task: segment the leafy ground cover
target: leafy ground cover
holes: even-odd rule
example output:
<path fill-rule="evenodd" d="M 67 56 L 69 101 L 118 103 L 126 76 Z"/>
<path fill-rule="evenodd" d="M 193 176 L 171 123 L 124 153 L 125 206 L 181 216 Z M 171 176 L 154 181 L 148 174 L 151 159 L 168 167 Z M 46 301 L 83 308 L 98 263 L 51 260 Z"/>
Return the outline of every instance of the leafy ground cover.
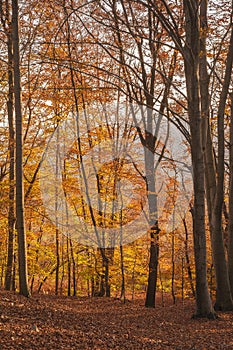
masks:
<path fill-rule="evenodd" d="M 156 309 L 146 309 L 143 304 L 143 299 L 124 303 L 120 300 L 109 298 L 92 298 L 45 295 L 35 295 L 29 299 L 10 292 L 0 291 L 0 350 L 23 349 L 49 349 L 53 350 L 60 349 L 78 349 L 82 350 L 91 349 L 130 349 L 134 350 L 147 349 L 170 349 L 199 350 L 222 349 L 233 349 L 233 313 L 219 313 L 218 320 L 190 319 L 194 309 L 194 301 L 188 300 L 173 305 L 169 298 L 165 298 L 165 306 L 158 300 Z"/>

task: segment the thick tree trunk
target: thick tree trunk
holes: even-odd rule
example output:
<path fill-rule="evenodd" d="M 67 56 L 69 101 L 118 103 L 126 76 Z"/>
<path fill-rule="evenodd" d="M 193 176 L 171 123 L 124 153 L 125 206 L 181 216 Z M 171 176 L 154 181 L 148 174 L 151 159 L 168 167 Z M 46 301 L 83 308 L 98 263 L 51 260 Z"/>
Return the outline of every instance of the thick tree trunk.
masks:
<path fill-rule="evenodd" d="M 188 101 L 188 111 L 190 124 L 191 140 L 191 150 L 193 169 L 194 197 L 193 229 L 194 237 L 195 269 L 196 267 L 196 310 L 195 317 L 205 317 L 214 318 L 215 315 L 209 293 L 207 280 L 206 261 L 206 243 L 205 220 L 205 204 L 204 157 L 202 143 L 202 123 L 200 107 L 199 63 L 200 51 L 199 41 L 200 37 L 199 18 L 198 8 L 199 4 L 198 0 L 192 1 L 184 0 L 186 38 L 185 57 L 185 72 Z"/>
<path fill-rule="evenodd" d="M 27 297 L 30 296 L 28 284 L 27 265 L 26 235 L 25 229 L 24 214 L 24 201 L 23 178 L 23 157 L 22 148 L 23 150 L 22 141 L 22 121 L 21 98 L 21 82 L 20 71 L 19 42 L 18 19 L 18 0 L 12 0 L 12 23 L 13 45 L 14 80 L 15 109 L 16 140 L 16 225 L 18 236 L 18 252 L 19 274 L 19 293 Z"/>
<path fill-rule="evenodd" d="M 217 173 L 217 187 L 212 218 L 211 222 L 213 235 L 213 256 L 216 279 L 217 284 L 215 309 L 219 310 L 233 310 L 233 304 L 230 289 L 230 285 L 226 260 L 223 240 L 222 217 L 224 198 L 224 160 L 225 150 L 224 119 L 226 103 L 232 74 L 233 54 L 233 28 L 232 28 L 226 64 L 225 73 L 222 90 L 220 96 L 218 111 L 218 150 Z"/>
<path fill-rule="evenodd" d="M 222 229 L 222 212 L 224 193 L 224 122 L 223 118 L 225 103 L 225 94 L 221 94 L 220 103 L 220 108 L 218 122 L 218 155 L 217 178 L 216 177 L 216 171 L 214 161 L 209 122 L 209 78 L 207 68 L 206 45 L 206 36 L 208 27 L 207 22 L 207 0 L 202 0 L 200 8 L 201 27 L 200 48 L 201 53 L 200 58 L 200 82 L 202 122 L 202 137 L 203 149 L 205 153 L 205 169 L 206 189 L 208 210 L 211 234 L 213 257 L 216 279 L 216 299 L 215 308 L 218 310 L 231 310 L 233 306 L 231 297 L 227 266 L 224 247 Z M 223 88 L 228 89 L 228 85 Z"/>
<path fill-rule="evenodd" d="M 214 313 L 208 289 L 206 269 L 206 243 L 205 220 L 205 200 L 204 177 L 204 159 L 202 149 L 200 126 L 201 124 L 200 111 L 194 107 L 195 105 L 195 99 L 189 109 L 192 140 L 191 147 L 193 168 L 194 194 L 194 212 L 193 223 L 194 245 L 196 276 L 196 316 L 213 317 Z M 192 84 L 195 91 L 195 85 L 198 86 L 197 76 L 193 75 Z M 187 67 L 186 63 L 186 74 L 193 74 L 191 67 Z M 196 101 L 196 108 L 200 103 Z M 198 93 L 196 97 L 198 101 Z"/>

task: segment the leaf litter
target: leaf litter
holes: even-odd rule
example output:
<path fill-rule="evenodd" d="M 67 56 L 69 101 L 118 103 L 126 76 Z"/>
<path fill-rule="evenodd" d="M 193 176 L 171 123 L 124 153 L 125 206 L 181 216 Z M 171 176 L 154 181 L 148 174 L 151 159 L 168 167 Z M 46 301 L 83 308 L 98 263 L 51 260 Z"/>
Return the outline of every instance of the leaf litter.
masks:
<path fill-rule="evenodd" d="M 233 312 L 219 313 L 218 320 L 196 319 L 191 319 L 195 306 L 195 300 L 177 301 L 175 306 L 169 297 L 165 298 L 165 306 L 160 302 L 159 297 L 155 309 L 144 308 L 144 300 L 140 299 L 130 302 L 123 303 L 121 300 L 113 298 L 100 298 L 72 297 L 48 295 L 34 295 L 30 298 L 25 298 L 16 293 L 0 290 L 0 350 L 34 349 L 55 350 L 63 349 L 92 350 L 122 349 L 137 350 L 143 349 L 170 350 L 205 350 L 220 349 L 233 350 Z"/>

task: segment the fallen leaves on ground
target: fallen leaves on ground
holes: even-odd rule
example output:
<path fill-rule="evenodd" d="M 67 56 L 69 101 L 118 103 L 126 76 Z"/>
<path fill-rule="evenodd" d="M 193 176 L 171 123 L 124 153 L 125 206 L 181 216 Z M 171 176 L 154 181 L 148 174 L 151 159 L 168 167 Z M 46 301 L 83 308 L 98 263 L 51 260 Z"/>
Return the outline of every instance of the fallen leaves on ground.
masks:
<path fill-rule="evenodd" d="M 94 350 L 120 349 L 135 350 L 146 349 L 167 350 L 178 349 L 190 350 L 233 349 L 233 312 L 219 313 L 220 317 L 216 320 L 196 319 L 191 319 L 195 306 L 194 301 L 188 300 L 173 305 L 169 299 L 165 300 L 165 307 L 158 301 L 155 309 L 148 309 L 143 306 L 143 299 L 124 303 L 118 299 L 108 298 L 97 298 L 71 297 L 47 295 L 35 295 L 28 299 L 14 293 L 0 290 L 0 350 L 23 349 L 44 349 L 48 350 L 67 349 Z"/>

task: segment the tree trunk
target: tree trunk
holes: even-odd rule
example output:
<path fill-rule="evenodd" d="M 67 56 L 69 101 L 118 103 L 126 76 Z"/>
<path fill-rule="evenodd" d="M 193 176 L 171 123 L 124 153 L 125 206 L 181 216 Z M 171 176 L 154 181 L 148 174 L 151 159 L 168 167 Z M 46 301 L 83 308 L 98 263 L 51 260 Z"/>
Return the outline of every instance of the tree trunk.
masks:
<path fill-rule="evenodd" d="M 171 258 L 172 266 L 171 283 L 171 293 L 172 291 L 173 304 L 177 303 L 176 302 L 175 284 L 175 231 L 172 231 L 172 260 Z"/>
<path fill-rule="evenodd" d="M 199 17 L 198 11 L 199 5 L 198 0 L 192 1 L 184 0 L 186 39 L 184 63 L 185 67 L 186 86 L 188 99 L 188 112 L 190 124 L 191 140 L 191 152 L 193 168 L 194 198 L 193 228 L 194 238 L 194 246 L 196 277 L 196 308 L 195 317 L 204 317 L 215 318 L 215 313 L 211 301 L 208 288 L 206 265 L 206 243 L 205 220 L 205 203 L 204 158 L 202 140 L 202 124 L 200 107 L 199 70 L 199 65 L 200 49 L 199 42 L 200 38 Z"/>
<path fill-rule="evenodd" d="M 55 234 L 56 264 L 55 285 L 55 295 L 58 295 L 59 291 L 59 283 L 60 263 L 60 241 L 58 225 L 59 226 L 58 208 L 59 204 L 58 203 L 58 194 L 59 190 L 57 185 L 60 171 L 60 156 L 59 158 L 60 150 L 60 137 L 59 128 L 58 131 L 56 135 L 56 170 L 55 168 L 56 174 L 56 178 L 55 199 L 55 221 L 56 223 Z M 60 291 L 62 295 L 62 285 L 64 274 L 64 264 L 63 267 L 63 275 L 60 287 Z M 59 125 L 59 118 L 57 118 L 56 125 L 57 128 Z M 64 254 L 64 251 L 61 252 Z M 57 114 L 58 116 L 58 112 L 57 110 Z M 63 246 L 62 244 L 62 248 L 63 250 Z"/>
<path fill-rule="evenodd" d="M 114 248 L 99 248 L 101 254 L 102 260 L 102 266 L 103 270 L 102 274 L 100 290 L 100 295 L 103 296 L 110 297 L 111 293 L 110 285 L 109 280 L 109 268 L 113 261 L 114 252 Z"/>
<path fill-rule="evenodd" d="M 105 285 L 105 293 L 106 297 L 110 297 L 110 292 L 109 275 L 109 259 L 110 258 L 106 257 L 103 262 L 104 264 L 104 269 L 105 277 L 104 275 L 105 279 L 104 278 Z"/>
<path fill-rule="evenodd" d="M 209 121 L 209 78 L 207 68 L 206 45 L 206 36 L 208 27 L 207 20 L 207 0 L 202 0 L 200 8 L 201 27 L 200 48 L 201 52 L 200 59 L 200 87 L 201 97 L 202 127 L 202 137 L 203 149 L 205 153 L 205 171 L 206 185 L 207 201 L 211 235 L 211 239 L 216 280 L 216 297 L 215 310 L 231 310 L 233 306 L 231 297 L 227 266 L 224 247 L 222 229 L 222 213 L 224 194 L 224 117 L 225 99 L 226 93 L 221 94 L 219 107 L 218 120 L 218 153 L 217 176 L 217 180 L 213 154 Z M 228 86 L 224 86 L 223 90 L 228 90 L 229 83 Z"/>
<path fill-rule="evenodd" d="M 183 218 L 183 222 L 185 231 L 185 257 L 187 269 L 189 281 L 192 293 L 192 296 L 195 297 L 195 290 L 193 280 L 192 272 L 190 262 L 188 247 L 188 239 L 189 237 L 188 230 L 185 218 Z"/>
<path fill-rule="evenodd" d="M 125 275 L 124 264 L 124 260 L 123 247 L 124 246 L 120 245 L 120 257 L 121 273 L 121 279 L 122 277 L 121 284 L 121 288 L 120 299 L 124 298 L 123 299 L 124 303 L 126 298 L 125 293 Z"/>
<path fill-rule="evenodd" d="M 73 288 L 73 296 L 76 296 L 77 294 L 76 277 L 76 265 L 74 253 L 72 240 L 73 239 L 69 238 L 70 245 L 70 249 L 72 265 L 72 272 Z"/>
<path fill-rule="evenodd" d="M 15 176 L 15 169 L 14 171 L 15 163 L 15 141 L 13 117 L 13 99 L 14 97 L 13 92 L 14 88 L 13 83 L 13 56 L 12 37 L 12 33 L 10 28 L 7 36 L 8 56 L 8 93 L 7 110 L 8 114 L 9 134 L 9 156 L 10 160 L 9 173 L 9 197 L 8 220 L 8 248 L 7 263 L 5 281 L 5 290 L 12 290 L 13 280 L 13 275 L 14 253 L 14 236 L 15 214 L 14 206 L 15 192 L 15 182 L 14 184 Z"/>
<path fill-rule="evenodd" d="M 70 296 L 71 296 L 71 263 L 70 258 L 69 245 L 69 241 L 70 241 L 69 237 L 66 237 L 66 241 L 67 245 L 66 243 L 67 251 L 67 285 L 68 283 L 67 290 L 67 295 Z"/>
<path fill-rule="evenodd" d="M 56 266 L 55 283 L 55 295 L 58 295 L 59 285 L 59 280 L 60 264 L 60 252 L 59 235 L 59 231 L 56 227 Z"/>
<path fill-rule="evenodd" d="M 14 79 L 15 110 L 16 139 L 16 225 L 18 236 L 18 253 L 19 275 L 19 293 L 27 297 L 30 296 L 28 284 L 27 259 L 26 240 L 26 234 L 24 218 L 24 200 L 23 177 L 23 156 L 22 152 L 23 148 L 22 143 L 22 120 L 21 97 L 21 86 L 20 67 L 19 44 L 18 17 L 18 0 L 12 0 L 12 24 L 13 46 Z"/>
<path fill-rule="evenodd" d="M 155 307 L 155 301 L 156 289 L 158 273 L 157 274 L 158 268 L 158 259 L 159 253 L 158 236 L 159 234 L 158 221 L 156 221 L 154 226 L 151 227 L 150 232 L 151 239 L 150 248 L 149 268 L 148 283 L 146 297 L 145 306 L 148 307 Z"/>
<path fill-rule="evenodd" d="M 231 113 L 230 134 L 230 179 L 229 200 L 229 223 L 228 228 L 229 232 L 228 245 L 228 267 L 230 284 L 231 292 L 232 296 L 233 294 L 233 92 L 231 95 Z"/>
<path fill-rule="evenodd" d="M 211 222 L 213 234 L 213 259 L 215 271 L 217 287 L 216 292 L 216 298 L 215 309 L 224 311 L 233 309 L 233 304 L 230 289 L 230 285 L 224 247 L 223 239 L 222 216 L 224 197 L 224 164 L 225 146 L 224 123 L 225 110 L 227 97 L 232 74 L 233 52 L 233 28 L 231 31 L 231 35 L 226 63 L 225 75 L 218 108 L 218 151 L 217 174 L 217 189 L 215 198 L 213 214 Z"/>

